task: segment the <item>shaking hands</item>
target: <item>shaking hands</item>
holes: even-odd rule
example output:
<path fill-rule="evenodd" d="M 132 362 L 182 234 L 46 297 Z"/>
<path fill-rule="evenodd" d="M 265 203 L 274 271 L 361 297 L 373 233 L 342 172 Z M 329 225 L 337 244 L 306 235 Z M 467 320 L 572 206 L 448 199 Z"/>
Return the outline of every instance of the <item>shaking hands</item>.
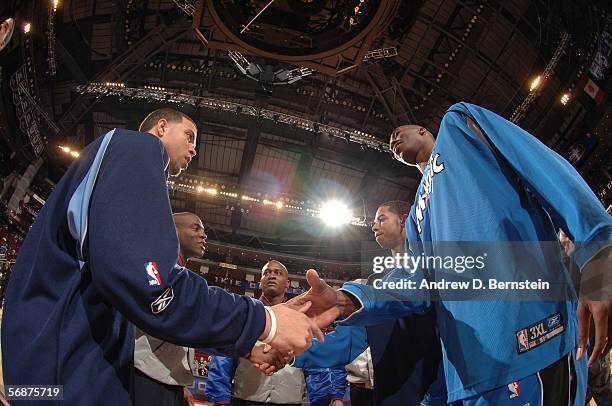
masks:
<path fill-rule="evenodd" d="M 347 316 L 356 310 L 355 306 L 346 294 L 335 290 L 319 277 L 315 270 L 311 269 L 307 271 L 306 276 L 310 289 L 305 293 L 290 300 L 283 304 L 275 305 L 270 308 L 276 320 L 273 322 L 271 314 L 267 312 L 266 327 L 259 340 L 271 339 L 266 347 L 260 344 L 255 346 L 251 354 L 251 362 L 264 373 L 269 375 L 282 368 L 296 355 L 300 354 L 309 348 L 313 336 L 323 343 L 324 339 L 321 329 L 329 325 L 341 315 Z"/>

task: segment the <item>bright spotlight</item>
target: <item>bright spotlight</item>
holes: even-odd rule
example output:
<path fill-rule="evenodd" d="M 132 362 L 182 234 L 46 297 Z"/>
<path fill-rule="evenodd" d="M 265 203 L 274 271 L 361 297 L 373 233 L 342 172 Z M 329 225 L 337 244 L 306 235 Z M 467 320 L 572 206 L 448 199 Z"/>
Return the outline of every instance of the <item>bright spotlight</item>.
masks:
<path fill-rule="evenodd" d="M 24 24 L 23 28 L 23 32 L 26 34 L 28 34 L 31 30 L 31 23 L 28 22 Z"/>
<path fill-rule="evenodd" d="M 70 155 L 76 158 L 80 156 L 80 153 L 77 151 L 70 151 Z"/>
<path fill-rule="evenodd" d="M 281 209 L 283 207 L 283 203 L 279 201 L 278 200 L 275 204 L 275 206 L 278 208 L 276 209 Z"/>
<path fill-rule="evenodd" d="M 564 93 L 566 94 L 563 94 L 560 100 L 563 105 L 566 105 L 568 102 L 570 98 L 570 95 L 568 93 Z"/>
<path fill-rule="evenodd" d="M 324 203 L 319 212 L 319 216 L 327 226 L 335 227 L 349 223 L 352 217 L 352 215 L 347 206 L 343 203 L 335 200 Z"/>
<path fill-rule="evenodd" d="M 55 10 L 56 12 L 59 5 L 60 1 L 58 0 L 52 0 L 52 5 L 54 13 L 55 12 Z"/>
<path fill-rule="evenodd" d="M 530 91 L 532 91 L 538 88 L 541 82 L 541 76 L 537 76 L 532 82 L 530 86 Z"/>

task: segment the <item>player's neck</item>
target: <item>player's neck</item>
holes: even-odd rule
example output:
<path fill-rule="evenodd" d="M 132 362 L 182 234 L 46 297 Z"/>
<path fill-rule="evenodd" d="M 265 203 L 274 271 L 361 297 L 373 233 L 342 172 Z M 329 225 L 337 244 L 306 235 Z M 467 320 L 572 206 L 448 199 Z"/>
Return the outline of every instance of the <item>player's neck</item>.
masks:
<path fill-rule="evenodd" d="M 399 254 L 401 256 L 405 254 L 405 245 L 403 241 L 402 243 L 395 247 L 391 249 L 392 256 L 394 257 Z"/>
<path fill-rule="evenodd" d="M 272 296 L 274 297 L 268 297 L 264 295 L 265 298 L 267 299 L 271 306 L 279 304 L 284 302 L 284 294 L 280 294 L 282 295 Z"/>
<path fill-rule="evenodd" d="M 417 167 L 422 174 L 423 174 L 425 169 L 427 165 L 427 164 L 426 160 L 425 162 L 421 162 L 417 163 Z"/>
<path fill-rule="evenodd" d="M 432 150 L 428 147 L 426 151 L 422 149 L 417 153 L 416 160 L 417 164 L 416 165 L 420 172 L 424 173 L 426 167 L 430 157 Z"/>

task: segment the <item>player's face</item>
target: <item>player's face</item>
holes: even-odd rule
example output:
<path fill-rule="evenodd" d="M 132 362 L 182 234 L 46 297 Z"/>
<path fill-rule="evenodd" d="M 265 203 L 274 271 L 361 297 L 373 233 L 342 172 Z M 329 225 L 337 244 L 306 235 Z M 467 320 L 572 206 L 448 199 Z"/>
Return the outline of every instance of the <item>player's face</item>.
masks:
<path fill-rule="evenodd" d="M 423 145 L 423 138 L 426 134 L 426 130 L 422 127 L 414 125 L 404 125 L 397 128 L 391 133 L 389 146 L 395 158 L 401 162 L 413 166 L 417 164 L 417 156 Z"/>
<path fill-rule="evenodd" d="M 402 232 L 403 230 L 402 218 L 393 212 L 386 206 L 382 206 L 377 209 L 374 223 L 372 228 L 377 242 L 382 248 L 389 249 L 395 248 L 399 244 L 403 243 L 405 239 Z"/>
<path fill-rule="evenodd" d="M 183 117 L 181 121 L 176 123 L 168 122 L 160 129 L 161 139 L 165 146 L 170 157 L 169 171 L 171 176 L 175 176 L 179 175 L 181 171 L 187 168 L 192 158 L 196 155 L 195 142 L 196 142 L 197 130 L 194 124 L 189 120 Z"/>
<path fill-rule="evenodd" d="M 268 298 L 276 297 L 282 295 L 287 287 L 289 286 L 289 282 L 287 270 L 277 261 L 269 261 L 262 269 L 261 287 L 264 295 Z"/>
<path fill-rule="evenodd" d="M 203 224 L 199 217 L 195 216 L 190 216 L 185 219 L 176 220 L 176 228 L 182 254 L 185 256 L 185 260 L 193 257 L 198 258 L 203 256 L 205 252 L 207 235 L 205 233 Z"/>

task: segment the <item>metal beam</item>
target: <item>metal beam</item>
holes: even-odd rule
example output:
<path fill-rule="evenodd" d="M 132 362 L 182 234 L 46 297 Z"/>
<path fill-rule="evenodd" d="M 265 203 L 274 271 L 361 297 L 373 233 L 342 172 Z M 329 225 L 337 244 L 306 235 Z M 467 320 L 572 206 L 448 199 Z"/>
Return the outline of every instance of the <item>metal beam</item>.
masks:
<path fill-rule="evenodd" d="M 247 137 L 244 149 L 238 178 L 239 184 L 243 184 L 248 178 L 251 172 L 261 132 L 261 127 L 260 123 L 252 119 L 247 128 Z"/>
<path fill-rule="evenodd" d="M 374 70 L 377 65 L 371 65 L 363 71 L 367 79 L 382 105 L 385 109 L 390 120 L 394 127 L 397 127 L 399 123 L 413 122 L 417 121 L 416 117 L 410 106 L 404 96 L 402 88 L 398 86 L 397 81 L 389 80 L 384 73 L 375 74 Z"/>
<path fill-rule="evenodd" d="M 189 23 L 182 19 L 169 26 L 163 25 L 159 25 L 134 45 L 121 55 L 114 59 L 109 66 L 108 66 L 93 79 L 92 82 L 103 82 L 110 81 L 117 82 L 125 80 L 128 78 L 158 53 L 163 51 L 186 33 L 190 28 Z M 68 136 L 75 126 L 80 123 L 82 119 L 93 107 L 98 100 L 95 96 L 88 94 L 80 94 L 59 120 L 59 126 L 61 130 L 60 135 Z"/>

